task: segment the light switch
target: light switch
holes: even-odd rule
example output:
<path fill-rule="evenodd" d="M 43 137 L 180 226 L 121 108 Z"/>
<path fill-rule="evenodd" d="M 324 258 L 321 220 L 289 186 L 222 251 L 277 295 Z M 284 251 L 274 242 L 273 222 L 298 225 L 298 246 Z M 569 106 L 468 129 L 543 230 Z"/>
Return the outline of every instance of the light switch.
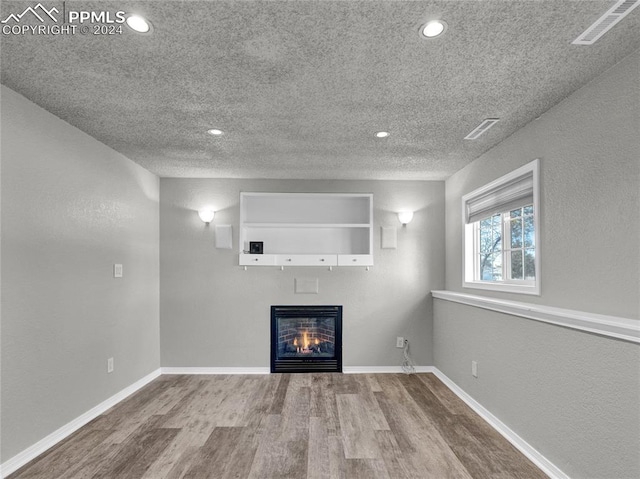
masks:
<path fill-rule="evenodd" d="M 119 278 L 123 277 L 123 265 L 121 264 L 114 264 L 114 276 L 115 278 Z"/>

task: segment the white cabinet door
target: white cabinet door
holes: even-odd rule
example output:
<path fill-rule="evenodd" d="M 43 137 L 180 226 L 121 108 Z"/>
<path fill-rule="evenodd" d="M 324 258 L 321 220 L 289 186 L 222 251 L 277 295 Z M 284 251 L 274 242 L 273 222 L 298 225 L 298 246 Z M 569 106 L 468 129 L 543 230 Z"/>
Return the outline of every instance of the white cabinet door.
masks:
<path fill-rule="evenodd" d="M 373 255 L 338 255 L 338 266 L 373 266 Z"/>
<path fill-rule="evenodd" d="M 239 254 L 239 264 L 248 266 L 251 265 L 276 265 L 276 255 L 262 254 Z"/>

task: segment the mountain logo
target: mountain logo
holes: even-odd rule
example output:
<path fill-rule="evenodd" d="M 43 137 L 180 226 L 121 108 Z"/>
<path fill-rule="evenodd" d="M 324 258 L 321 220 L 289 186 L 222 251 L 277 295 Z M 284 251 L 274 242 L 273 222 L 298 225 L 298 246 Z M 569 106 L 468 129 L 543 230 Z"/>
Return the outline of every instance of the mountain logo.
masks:
<path fill-rule="evenodd" d="M 54 17 L 53 13 L 58 14 L 59 10 L 54 7 L 48 10 L 39 2 L 35 7 L 29 7 L 25 9 L 22 13 L 17 15 L 12 13 L 5 19 L 0 22 L 0 23 L 5 24 L 12 20 L 16 23 L 20 23 L 23 17 L 29 12 L 38 19 L 42 23 L 46 22 L 44 17 L 45 15 L 57 23 L 58 21 L 56 17 Z"/>

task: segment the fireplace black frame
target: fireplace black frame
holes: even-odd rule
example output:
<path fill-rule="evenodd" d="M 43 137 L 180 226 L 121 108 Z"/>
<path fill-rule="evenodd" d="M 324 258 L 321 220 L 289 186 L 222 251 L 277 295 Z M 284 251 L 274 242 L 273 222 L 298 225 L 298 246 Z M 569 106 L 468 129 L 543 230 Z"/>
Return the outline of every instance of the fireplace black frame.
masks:
<path fill-rule="evenodd" d="M 342 372 L 342 306 L 334 305 L 319 306 L 315 305 L 273 305 L 271 309 L 271 373 L 297 373 L 320 372 Z M 335 321 L 334 358 L 317 357 L 313 358 L 278 358 L 278 331 L 277 322 L 278 318 L 299 318 L 304 316 L 318 318 L 333 318 Z"/>

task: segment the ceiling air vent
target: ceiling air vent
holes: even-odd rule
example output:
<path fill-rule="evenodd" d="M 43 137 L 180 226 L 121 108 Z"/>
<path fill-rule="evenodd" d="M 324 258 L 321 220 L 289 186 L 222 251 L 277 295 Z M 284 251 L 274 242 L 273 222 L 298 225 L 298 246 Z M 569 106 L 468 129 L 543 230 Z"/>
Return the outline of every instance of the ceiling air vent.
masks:
<path fill-rule="evenodd" d="M 497 118 L 489 118 L 486 119 L 472 131 L 468 135 L 464 137 L 464 139 L 471 140 L 475 140 L 483 134 L 500 120 Z"/>
<path fill-rule="evenodd" d="M 578 45 L 590 45 L 594 43 L 605 33 L 632 11 L 636 7 L 640 4 L 640 0 L 620 0 L 576 39 L 571 43 Z"/>

